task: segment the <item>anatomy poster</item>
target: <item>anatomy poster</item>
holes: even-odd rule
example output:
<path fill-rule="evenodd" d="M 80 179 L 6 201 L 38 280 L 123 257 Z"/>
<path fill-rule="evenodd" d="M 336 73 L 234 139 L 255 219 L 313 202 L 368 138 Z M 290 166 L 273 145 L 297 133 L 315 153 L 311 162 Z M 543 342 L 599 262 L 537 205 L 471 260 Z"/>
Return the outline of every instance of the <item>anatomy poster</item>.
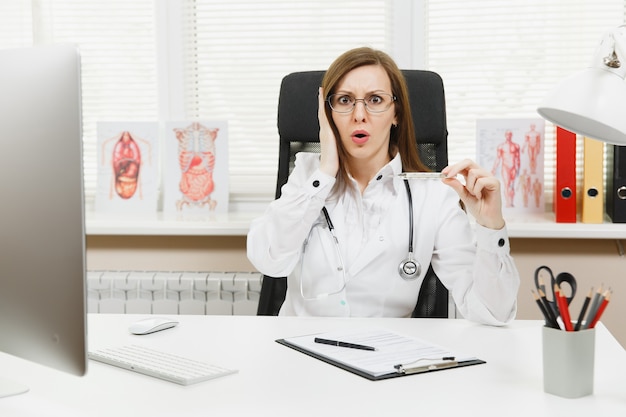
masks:
<path fill-rule="evenodd" d="M 166 123 L 165 133 L 164 156 L 164 188 L 163 209 L 164 213 L 188 214 L 202 214 L 227 213 L 229 200 L 228 139 L 227 123 L 222 121 L 187 121 Z"/>
<path fill-rule="evenodd" d="M 156 213 L 158 200 L 158 124 L 153 122 L 99 122 L 97 126 L 97 154 L 98 184 L 95 203 L 95 210 L 105 212 L 127 212 Z"/>
<path fill-rule="evenodd" d="M 543 118 L 531 119 L 481 119 L 477 121 L 477 163 L 494 174 L 501 182 L 503 209 L 503 215 L 511 215 L 536 212 L 541 213 L 545 212 L 544 191 L 544 156 L 545 124 Z"/>

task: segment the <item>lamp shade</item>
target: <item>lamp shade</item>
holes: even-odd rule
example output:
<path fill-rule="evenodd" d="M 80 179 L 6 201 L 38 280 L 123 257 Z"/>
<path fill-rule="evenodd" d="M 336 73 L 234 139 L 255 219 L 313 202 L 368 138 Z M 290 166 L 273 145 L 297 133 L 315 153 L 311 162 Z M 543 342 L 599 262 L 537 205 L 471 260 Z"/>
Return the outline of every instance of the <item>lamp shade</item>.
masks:
<path fill-rule="evenodd" d="M 543 118 L 569 131 L 595 139 L 618 145 L 626 145 L 626 84 L 620 73 L 595 66 L 570 76 L 561 82 L 547 97 L 537 110 Z"/>
<path fill-rule="evenodd" d="M 626 145 L 626 85 L 624 81 L 626 75 L 626 40 L 625 25 L 621 25 L 603 35 L 602 39 L 596 49 L 590 68 L 570 76 L 561 82 L 547 97 L 537 110 L 540 115 L 547 120 L 569 131 L 591 138 L 618 145 Z"/>

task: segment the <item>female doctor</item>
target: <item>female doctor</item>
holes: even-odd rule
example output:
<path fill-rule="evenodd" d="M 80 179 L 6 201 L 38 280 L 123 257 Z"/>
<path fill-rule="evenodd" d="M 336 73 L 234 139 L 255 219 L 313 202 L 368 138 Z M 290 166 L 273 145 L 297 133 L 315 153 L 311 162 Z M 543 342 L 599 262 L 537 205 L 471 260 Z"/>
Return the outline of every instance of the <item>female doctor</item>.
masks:
<path fill-rule="evenodd" d="M 421 284 L 429 264 L 450 292 L 462 317 L 485 324 L 503 325 L 515 318 L 519 275 L 509 252 L 509 243 L 501 208 L 500 184 L 497 179 L 472 161 L 465 160 L 443 169 L 444 179 L 405 179 L 398 175 L 403 172 L 424 172 L 429 170 L 420 161 L 416 146 L 406 84 L 400 70 L 386 53 L 368 48 L 356 48 L 339 56 L 326 72 L 319 92 L 320 154 L 302 153 L 297 155 L 294 169 L 283 188 L 281 197 L 271 203 L 264 214 L 251 223 L 247 241 L 247 254 L 254 267 L 267 276 L 288 276 L 286 298 L 279 315 L 322 316 L 409 317 L 414 309 Z M 477 222 L 473 230 L 458 198 Z"/>

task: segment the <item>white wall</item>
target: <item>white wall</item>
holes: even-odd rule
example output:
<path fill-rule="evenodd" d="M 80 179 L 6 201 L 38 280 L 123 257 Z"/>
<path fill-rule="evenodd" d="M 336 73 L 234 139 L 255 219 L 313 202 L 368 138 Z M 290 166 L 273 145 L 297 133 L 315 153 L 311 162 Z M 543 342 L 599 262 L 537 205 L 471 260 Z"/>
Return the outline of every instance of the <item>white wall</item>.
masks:
<path fill-rule="evenodd" d="M 579 292 L 571 307 L 572 314 L 575 318 L 580 310 L 584 296 L 592 285 L 596 290 L 601 283 L 606 288 L 611 287 L 614 291 L 602 321 L 625 348 L 626 346 L 626 328 L 623 324 L 623 319 L 626 315 L 626 305 L 624 299 L 626 292 L 626 257 L 619 256 L 615 241 L 600 239 L 511 239 L 512 252 L 522 279 L 518 300 L 518 319 L 542 319 L 541 315 L 532 296 L 534 270 L 540 265 L 548 265 L 555 273 L 568 272 L 577 277 Z M 245 248 L 246 236 L 172 236 L 87 236 L 87 269 L 221 271 L 255 271 L 247 259 Z"/>

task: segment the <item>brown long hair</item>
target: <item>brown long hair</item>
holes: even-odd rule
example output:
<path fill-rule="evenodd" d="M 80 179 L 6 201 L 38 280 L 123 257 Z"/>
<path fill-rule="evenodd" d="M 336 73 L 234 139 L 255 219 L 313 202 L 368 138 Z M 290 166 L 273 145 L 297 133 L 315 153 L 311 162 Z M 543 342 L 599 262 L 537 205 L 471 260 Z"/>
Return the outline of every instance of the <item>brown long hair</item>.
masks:
<path fill-rule="evenodd" d="M 410 108 L 408 90 L 404 76 L 390 56 L 384 52 L 367 47 L 351 49 L 339 56 L 330 66 L 326 72 L 322 81 L 322 87 L 327 97 L 335 93 L 338 85 L 347 73 L 358 67 L 369 65 L 377 65 L 382 67 L 390 78 L 392 93 L 396 98 L 395 107 L 397 126 L 391 127 L 388 153 L 390 160 L 395 157 L 396 152 L 400 153 L 404 172 L 419 171 L 430 171 L 421 161 L 417 149 L 413 121 Z M 341 141 L 337 140 L 340 167 L 337 177 L 337 185 L 341 190 L 345 185 L 347 174 L 346 164 L 341 162 L 346 160 L 346 152 Z M 340 138 L 338 130 L 333 120 L 330 106 L 326 105 L 325 112 L 336 138 Z"/>

